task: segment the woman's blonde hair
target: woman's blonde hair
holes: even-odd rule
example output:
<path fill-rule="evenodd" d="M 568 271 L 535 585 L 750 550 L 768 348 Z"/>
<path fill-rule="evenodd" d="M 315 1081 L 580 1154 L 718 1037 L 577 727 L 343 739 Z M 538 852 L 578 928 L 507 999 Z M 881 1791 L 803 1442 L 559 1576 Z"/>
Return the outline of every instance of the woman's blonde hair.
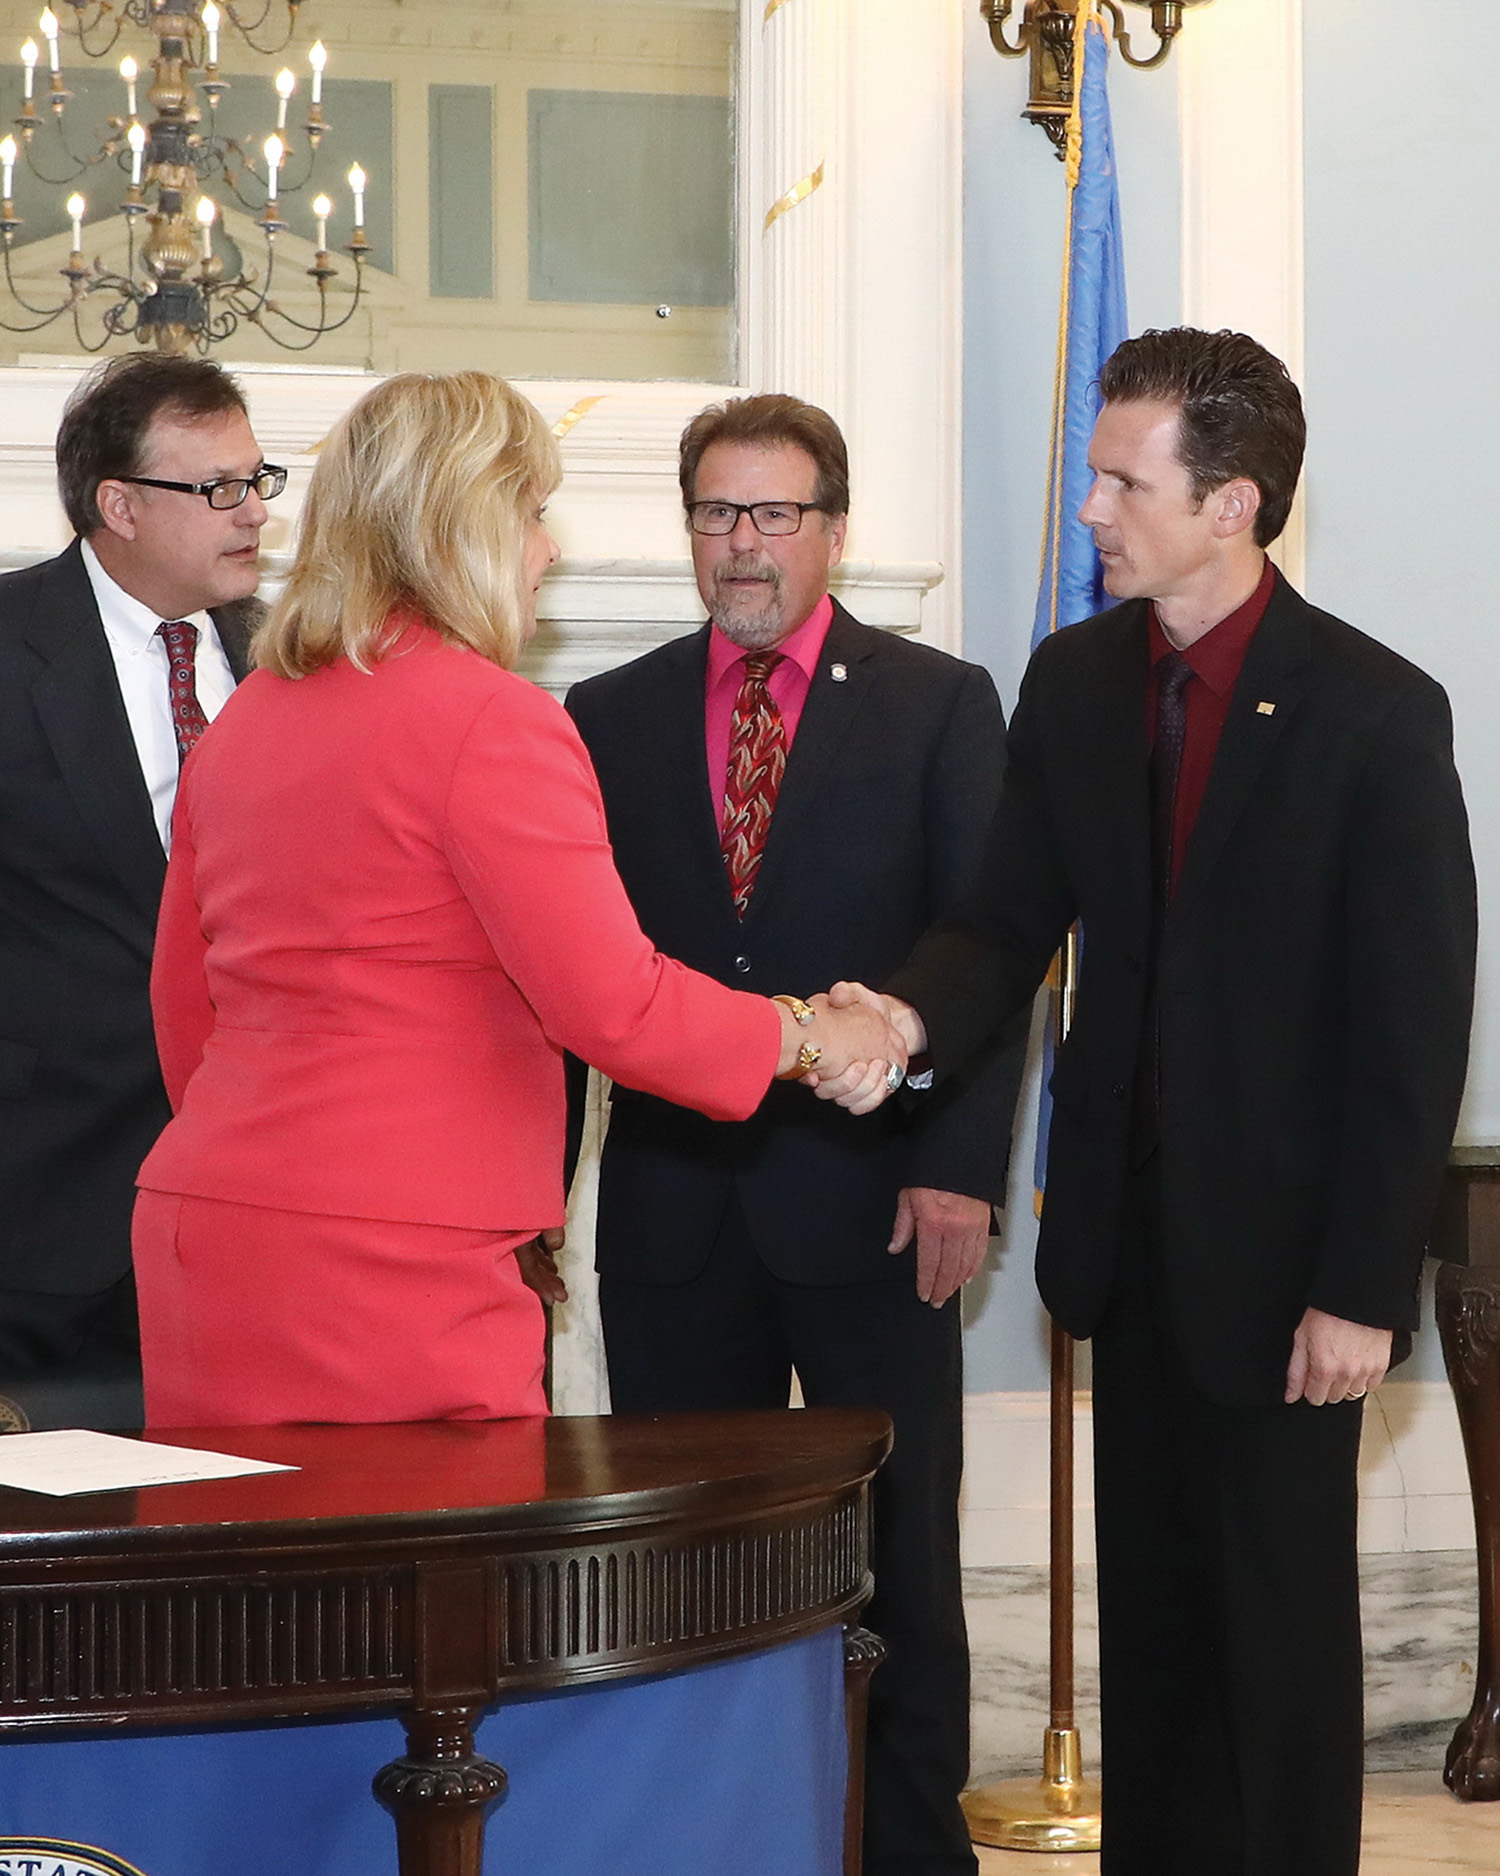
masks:
<path fill-rule="evenodd" d="M 537 410 L 504 379 L 481 371 L 450 374 L 403 374 L 384 381 L 344 415 L 323 445 L 303 509 L 294 564 L 253 645 L 255 663 L 285 677 L 305 676 L 343 655 L 366 670 L 385 650 L 387 618 L 398 607 L 414 611 L 435 630 L 508 669 L 523 649 L 529 595 L 521 592 L 526 524 L 560 479 L 557 443 Z"/>

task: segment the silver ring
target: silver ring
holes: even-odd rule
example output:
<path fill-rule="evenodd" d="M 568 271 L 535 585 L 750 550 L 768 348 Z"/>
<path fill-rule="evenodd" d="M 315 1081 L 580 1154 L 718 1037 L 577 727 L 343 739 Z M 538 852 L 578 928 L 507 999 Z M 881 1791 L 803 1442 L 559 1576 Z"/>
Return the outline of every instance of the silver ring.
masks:
<path fill-rule="evenodd" d="M 902 1085 L 905 1080 L 906 1072 L 901 1064 L 893 1062 L 888 1069 L 885 1081 L 888 1092 L 894 1094 Z"/>

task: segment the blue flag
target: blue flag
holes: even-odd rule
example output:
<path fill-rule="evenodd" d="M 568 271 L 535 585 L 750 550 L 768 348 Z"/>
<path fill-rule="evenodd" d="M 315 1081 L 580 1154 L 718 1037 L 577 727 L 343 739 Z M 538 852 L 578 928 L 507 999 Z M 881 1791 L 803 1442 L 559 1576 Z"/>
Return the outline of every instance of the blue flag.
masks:
<path fill-rule="evenodd" d="M 1091 531 L 1076 518 L 1092 483 L 1086 457 L 1099 406 L 1098 377 L 1103 364 L 1128 334 L 1117 171 L 1107 92 L 1109 33 L 1096 0 L 1087 0 L 1078 8 L 1074 68 L 1078 77 L 1066 148 L 1068 207 L 1055 397 L 1040 584 L 1032 636 L 1033 648 L 1052 632 L 1091 616 L 1109 604 Z M 1047 1140 L 1051 1114 L 1050 1083 L 1056 1022 L 1047 1027 L 1034 1178 L 1039 1203 L 1045 1187 Z"/>

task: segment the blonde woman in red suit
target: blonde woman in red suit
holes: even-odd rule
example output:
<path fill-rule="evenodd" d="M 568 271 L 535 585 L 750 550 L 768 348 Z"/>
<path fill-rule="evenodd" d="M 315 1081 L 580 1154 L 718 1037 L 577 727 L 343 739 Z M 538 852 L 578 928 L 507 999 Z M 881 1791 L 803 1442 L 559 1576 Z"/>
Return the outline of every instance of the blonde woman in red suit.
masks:
<path fill-rule="evenodd" d="M 823 1068 L 870 1063 L 849 1105 L 873 1104 L 899 1043 L 872 1013 L 800 1007 L 730 990 L 652 951 L 615 876 L 591 764 L 563 708 L 510 669 L 534 629 L 537 588 L 557 554 L 541 510 L 559 475 L 555 442 L 536 411 L 502 379 L 476 373 L 392 378 L 352 409 L 324 447 L 310 487 L 295 566 L 255 645 L 256 669 L 195 750 L 179 790 L 152 985 L 159 1048 L 174 1117 L 143 1166 L 134 1227 L 148 1418 L 151 1426 L 491 1417 L 544 1412 L 542 1304 L 521 1276 L 516 1253 L 563 1219 L 564 1049 L 629 1085 L 729 1120 L 750 1115 L 774 1075 L 794 1073 L 820 1048 Z"/>

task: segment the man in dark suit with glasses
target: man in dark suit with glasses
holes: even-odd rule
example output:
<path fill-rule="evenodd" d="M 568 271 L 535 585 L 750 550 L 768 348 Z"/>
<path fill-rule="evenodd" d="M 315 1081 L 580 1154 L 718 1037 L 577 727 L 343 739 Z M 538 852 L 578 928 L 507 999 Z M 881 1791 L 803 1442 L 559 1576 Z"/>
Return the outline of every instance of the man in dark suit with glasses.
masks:
<path fill-rule="evenodd" d="M 968 1764 L 968 1668 L 959 1575 L 957 1501 L 961 1459 L 960 1290 L 985 1258 L 993 1204 L 1002 1203 L 1023 1039 L 1008 1039 L 937 1097 L 861 1120 L 778 1085 L 749 1121 L 725 1125 L 616 1086 L 602 1162 L 597 1243 L 601 1307 L 614 1408 L 630 1412 L 786 1406 L 793 1369 L 809 1405 L 874 1405 L 892 1414 L 896 1449 L 873 1486 L 874 1598 L 866 1618 L 890 1650 L 871 1685 L 864 1867 L 868 1876 L 969 1876 L 976 1865 L 957 1802 Z M 895 967 L 928 919 L 953 904 L 972 880 L 1001 778 L 1004 728 L 994 685 L 982 669 L 858 623 L 827 591 L 847 528 L 848 468 L 844 440 L 829 415 L 792 397 L 764 395 L 705 410 L 683 434 L 680 471 L 694 564 L 710 625 L 574 689 L 568 701 L 599 773 L 616 861 L 644 928 L 661 949 L 738 988 L 807 995 L 832 978 Z"/>
<path fill-rule="evenodd" d="M 238 384 L 212 363 L 147 354 L 112 360 L 84 380 L 67 406 L 57 440 L 58 491 L 77 538 L 58 558 L 0 577 L 0 1025 L 0 1392 L 62 1381 L 81 1415 L 126 1422 L 137 1357 L 129 1230 L 136 1169 L 169 1116 L 152 1039 L 147 983 L 179 764 L 245 671 L 266 502 L 284 489 L 287 472 L 263 462 Z M 77 1393 L 78 1385 L 102 1376 L 113 1390 Z"/>

